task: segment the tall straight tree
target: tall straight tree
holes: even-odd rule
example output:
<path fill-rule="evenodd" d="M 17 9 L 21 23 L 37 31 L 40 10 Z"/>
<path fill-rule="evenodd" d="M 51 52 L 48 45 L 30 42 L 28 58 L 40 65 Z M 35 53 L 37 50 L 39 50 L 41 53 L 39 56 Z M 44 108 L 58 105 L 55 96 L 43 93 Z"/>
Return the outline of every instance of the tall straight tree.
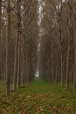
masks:
<path fill-rule="evenodd" d="M 8 20 L 7 25 L 7 31 L 6 44 L 6 96 L 9 96 L 10 94 L 10 78 L 9 67 L 10 69 L 9 63 L 10 65 L 9 60 L 10 60 L 9 53 L 9 47 L 10 49 L 9 45 L 10 41 L 9 43 L 10 37 L 10 0 L 8 0 L 8 5 L 7 14 L 8 18 L 7 16 Z"/>
<path fill-rule="evenodd" d="M 2 0 L 0 0 L 0 40 L 1 38 L 1 12 Z"/>
<path fill-rule="evenodd" d="M 18 81 L 18 88 L 20 88 L 20 68 L 19 64 L 20 52 L 20 40 L 21 32 L 20 34 L 21 23 L 20 10 L 20 4 L 19 6 L 20 0 L 17 0 L 17 4 L 18 2 L 17 7 L 17 35 L 16 44 L 15 53 L 15 57 L 14 70 L 14 91 L 16 91 L 17 87 L 17 81 Z M 18 80 L 17 80 L 17 79 L 18 79 Z"/>
<path fill-rule="evenodd" d="M 2 41 L 1 36 L 1 12 L 2 4 L 2 0 L 0 0 L 0 49 L 1 47 L 1 39 Z M 0 78 L 1 80 L 1 76 Z"/>

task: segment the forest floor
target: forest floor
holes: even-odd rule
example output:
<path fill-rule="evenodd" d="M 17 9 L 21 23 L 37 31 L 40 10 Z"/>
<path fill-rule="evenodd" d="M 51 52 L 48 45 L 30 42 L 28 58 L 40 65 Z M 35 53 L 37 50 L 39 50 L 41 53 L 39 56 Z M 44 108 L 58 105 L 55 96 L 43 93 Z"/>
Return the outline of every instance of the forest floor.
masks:
<path fill-rule="evenodd" d="M 51 84 L 50 84 L 46 82 L 39 79 L 34 79 L 36 80 L 32 81 L 30 85 L 22 88 L 14 94 L 12 90 L 11 93 L 10 97 L 6 98 L 4 93 L 5 89 L 4 82 L 1 82 L 0 85 L 0 114 L 76 114 L 76 93 L 71 90 L 73 89 L 67 90 L 65 88 L 63 89 L 59 86 L 61 85 Z"/>

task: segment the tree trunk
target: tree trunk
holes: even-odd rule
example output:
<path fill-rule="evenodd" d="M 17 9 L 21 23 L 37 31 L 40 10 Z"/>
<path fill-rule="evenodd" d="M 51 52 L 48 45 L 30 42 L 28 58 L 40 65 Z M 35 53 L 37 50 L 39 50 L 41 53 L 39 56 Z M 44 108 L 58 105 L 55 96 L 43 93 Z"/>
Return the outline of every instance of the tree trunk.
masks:
<path fill-rule="evenodd" d="M 20 89 L 20 41 L 21 35 L 19 33 L 19 37 L 18 50 L 18 71 L 17 75 L 18 79 L 18 89 Z"/>
<path fill-rule="evenodd" d="M 66 71 L 66 88 L 69 89 L 69 80 L 70 82 L 69 73 L 69 63 L 70 51 L 69 40 L 68 42 L 68 47 L 67 58 Z"/>
<path fill-rule="evenodd" d="M 1 14 L 2 4 L 2 0 L 0 0 L 0 41 L 1 39 Z"/>
<path fill-rule="evenodd" d="M 14 80 L 13 85 L 14 83 L 13 87 L 14 91 L 15 92 L 17 88 L 17 78 L 18 66 L 18 44 L 19 40 L 17 36 L 15 51 L 15 57 L 14 70 Z"/>
<path fill-rule="evenodd" d="M 10 32 L 10 0 L 8 0 L 8 23 L 7 32 L 6 45 L 6 96 L 9 96 L 10 94 L 10 75 L 9 71 L 10 65 L 9 67 L 10 62 L 9 64 L 10 57 L 9 56 L 9 51 L 10 47 L 9 46 Z"/>
<path fill-rule="evenodd" d="M 75 54 L 75 58 L 74 71 L 74 85 L 73 90 L 76 91 L 76 30 L 74 30 L 74 42 L 75 48 L 74 46 Z"/>
<path fill-rule="evenodd" d="M 58 84 L 58 61 L 57 59 L 56 70 L 56 81 Z"/>
<path fill-rule="evenodd" d="M 64 82 L 63 69 L 63 58 L 62 47 L 62 43 L 60 49 L 61 47 L 61 87 L 64 87 Z"/>
<path fill-rule="evenodd" d="M 74 86 L 73 90 L 76 91 L 76 49 L 75 52 L 75 61 L 74 70 L 75 68 L 74 73 Z"/>
<path fill-rule="evenodd" d="M 60 31 L 59 29 L 60 35 L 60 61 L 61 69 L 60 67 L 61 75 L 60 73 L 61 79 L 61 87 L 64 87 L 64 82 L 63 69 L 63 43 L 62 34 L 62 30 L 61 17 L 60 18 Z M 62 11 L 62 10 L 61 9 L 61 11 Z"/>
<path fill-rule="evenodd" d="M 1 19 L 2 13 L 1 15 L 2 5 L 2 0 L 0 0 L 0 52 L 2 51 L 1 48 L 2 48 L 1 45 L 2 38 L 1 37 Z M 0 75 L 0 81 L 2 77 Z M 0 73 L 1 75 L 1 71 Z M 1 54 L 2 53 L 0 53 L 0 54 Z M 1 70 L 1 69 L 0 68 L 0 70 Z"/>
<path fill-rule="evenodd" d="M 18 83 L 20 83 L 19 79 L 20 81 L 20 70 L 19 66 L 20 68 L 19 63 L 20 59 L 19 61 L 20 56 L 19 58 L 20 54 L 18 53 L 20 53 L 19 48 L 20 50 L 20 34 L 21 22 L 20 11 L 19 0 L 17 0 L 17 4 L 18 2 L 17 7 L 17 28 L 18 26 L 17 31 L 17 35 L 16 46 L 15 53 L 15 57 L 14 70 L 14 93 L 16 91 L 17 87 L 17 80 L 18 78 Z M 18 85 L 19 87 L 19 84 Z"/>

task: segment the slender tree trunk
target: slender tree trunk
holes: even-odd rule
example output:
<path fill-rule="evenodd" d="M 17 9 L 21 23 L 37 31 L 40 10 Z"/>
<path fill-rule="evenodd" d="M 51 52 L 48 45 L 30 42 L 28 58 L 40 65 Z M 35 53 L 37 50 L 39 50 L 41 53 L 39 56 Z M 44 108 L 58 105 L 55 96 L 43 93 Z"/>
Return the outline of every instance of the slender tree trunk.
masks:
<path fill-rule="evenodd" d="M 67 58 L 66 71 L 66 88 L 69 89 L 69 80 L 70 82 L 69 75 L 69 60 L 70 54 L 70 50 L 69 39 L 68 42 L 68 47 Z"/>
<path fill-rule="evenodd" d="M 2 0 L 0 0 L 0 50 L 2 48 L 1 45 L 2 38 L 1 37 L 1 19 L 2 13 L 1 15 L 2 7 Z M 0 75 L 0 81 L 2 77 Z M 0 73 L 1 73 L 1 72 L 0 71 Z"/>
<path fill-rule="evenodd" d="M 75 58 L 74 71 L 74 85 L 73 90 L 76 91 L 76 28 L 74 31 L 74 41 L 75 49 L 74 47 L 75 54 Z"/>
<path fill-rule="evenodd" d="M 62 43 L 62 32 L 60 27 L 60 52 L 61 56 L 60 54 L 61 60 L 60 62 L 61 66 L 61 87 L 64 87 L 64 82 L 63 69 L 63 56 Z"/>
<path fill-rule="evenodd" d="M 2 4 L 2 0 L 0 0 L 0 40 L 1 38 L 1 14 Z"/>
<path fill-rule="evenodd" d="M 8 23 L 7 32 L 6 45 L 6 96 L 9 96 L 10 94 L 10 78 L 9 67 L 10 69 L 9 63 L 10 65 L 9 60 L 10 60 L 9 53 L 9 48 L 11 47 L 9 47 L 10 33 L 10 0 L 8 0 L 8 15 L 7 13 L 8 17 Z"/>
<path fill-rule="evenodd" d="M 61 87 L 64 87 L 64 82 L 63 69 L 63 57 L 62 48 L 62 44 L 61 46 Z"/>
<path fill-rule="evenodd" d="M 17 78 L 18 66 L 17 67 L 18 63 L 18 45 L 19 39 L 17 38 L 16 42 L 15 53 L 15 57 L 14 70 L 14 80 L 13 85 L 14 83 L 13 87 L 14 91 L 15 92 L 17 88 Z"/>
<path fill-rule="evenodd" d="M 61 45 L 63 45 L 62 32 L 62 0 L 60 2 L 61 6 L 61 10 L 59 7 L 58 11 L 59 9 L 61 13 L 59 18 L 60 18 L 59 24 L 59 28 L 60 40 L 60 62 L 61 68 L 60 69 L 61 75 L 60 73 L 61 79 L 61 87 L 64 87 L 64 82 L 63 69 L 63 46 Z"/>
<path fill-rule="evenodd" d="M 18 51 L 18 71 L 17 75 L 18 79 L 18 89 L 20 89 L 20 41 L 21 35 L 19 33 L 19 38 Z"/>
<path fill-rule="evenodd" d="M 52 58 L 51 63 L 52 65 L 51 70 L 52 72 L 51 79 L 52 83 L 54 79 L 53 75 L 54 77 L 54 60 L 53 55 L 54 57 L 53 49 L 54 45 L 52 41 L 52 51 L 51 60 Z"/>
<path fill-rule="evenodd" d="M 74 86 L 73 90 L 76 91 L 76 48 L 75 51 L 75 60 L 74 71 Z"/>
<path fill-rule="evenodd" d="M 20 81 L 19 82 L 20 79 L 20 69 L 19 66 L 20 68 L 19 64 L 20 66 L 19 61 L 20 56 L 19 58 L 20 54 L 19 55 L 20 51 L 19 53 L 20 45 L 20 32 L 21 24 L 20 11 L 19 0 L 17 0 L 17 4 L 18 2 L 17 7 L 17 28 L 18 26 L 17 31 L 17 35 L 16 46 L 15 53 L 15 57 L 14 70 L 14 93 L 16 91 L 17 87 L 17 78 L 18 80 L 18 84 Z M 18 85 L 19 87 L 19 84 Z"/>
<path fill-rule="evenodd" d="M 25 49 L 24 38 L 26 37 L 23 37 L 22 42 L 22 51 L 23 59 L 22 64 L 23 68 L 22 66 L 23 70 L 22 68 L 23 74 L 23 86 L 25 86 L 26 82 L 26 72 L 25 68 L 26 70 L 25 65 Z"/>
<path fill-rule="evenodd" d="M 58 84 L 58 61 L 57 59 L 56 70 L 56 81 Z"/>
<path fill-rule="evenodd" d="M 26 83 L 28 86 L 29 82 L 29 44 L 27 42 L 26 47 L 26 59 L 25 57 L 26 61 L 25 63 L 26 65 Z"/>

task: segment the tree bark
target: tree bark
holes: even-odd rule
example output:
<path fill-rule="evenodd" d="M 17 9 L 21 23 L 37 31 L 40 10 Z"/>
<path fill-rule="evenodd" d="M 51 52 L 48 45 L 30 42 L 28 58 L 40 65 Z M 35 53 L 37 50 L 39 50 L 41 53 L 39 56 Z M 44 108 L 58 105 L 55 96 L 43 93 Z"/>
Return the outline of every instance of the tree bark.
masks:
<path fill-rule="evenodd" d="M 62 41 L 60 41 L 60 45 L 61 55 L 60 54 L 61 58 L 61 87 L 64 87 L 64 82 L 63 69 L 63 54 L 62 45 Z"/>
<path fill-rule="evenodd" d="M 70 53 L 70 49 L 69 40 L 68 43 L 68 47 L 67 58 L 66 71 L 66 88 L 69 89 L 69 83 L 70 79 L 69 74 L 69 61 Z"/>
<path fill-rule="evenodd" d="M 20 65 L 19 67 L 20 63 L 19 65 L 20 58 L 19 60 L 20 56 L 19 58 L 20 54 L 18 53 L 20 53 L 19 48 L 20 50 L 20 32 L 21 24 L 20 11 L 19 0 L 17 0 L 17 4 L 18 2 L 17 7 L 17 28 L 18 26 L 17 31 L 17 38 L 16 43 L 15 56 L 14 70 L 14 86 L 13 84 L 14 88 L 14 93 L 16 91 L 17 87 L 17 80 L 18 82 L 18 86 L 21 86 L 19 85 L 20 81 L 20 67 L 19 69 Z"/>
<path fill-rule="evenodd" d="M 2 12 L 1 14 L 2 8 L 2 0 L 0 0 L 0 49 L 2 48 L 1 45 L 2 38 L 1 35 L 1 20 Z M 0 81 L 2 77 L 0 75 Z M 0 51 L 1 52 L 3 50 Z M 0 73 L 1 75 L 1 71 Z M 0 53 L 0 54 L 1 54 L 2 53 Z"/>
<path fill-rule="evenodd" d="M 13 87 L 14 91 L 15 92 L 17 88 L 17 78 L 18 66 L 18 44 L 19 40 L 17 36 L 15 51 L 15 57 L 14 70 L 14 80 L 13 85 L 14 83 Z"/>
<path fill-rule="evenodd" d="M 9 96 L 10 94 L 10 78 L 9 67 L 10 69 L 9 63 L 10 65 L 9 60 L 10 60 L 9 53 L 9 49 L 10 49 L 9 45 L 10 41 L 9 43 L 10 37 L 10 0 L 8 0 L 8 15 L 7 13 L 8 17 L 8 23 L 7 32 L 6 45 L 6 96 Z"/>
<path fill-rule="evenodd" d="M 0 40 L 1 38 L 1 14 L 2 4 L 2 0 L 0 0 Z"/>
<path fill-rule="evenodd" d="M 18 50 L 18 70 L 17 74 L 18 80 L 18 89 L 20 89 L 20 40 L 21 36 L 19 32 L 19 37 Z"/>
<path fill-rule="evenodd" d="M 76 91 L 76 50 L 75 53 L 75 60 L 74 71 L 74 86 L 73 90 Z"/>
<path fill-rule="evenodd" d="M 73 90 L 76 91 L 76 28 L 74 31 L 74 44 L 75 48 L 74 46 L 75 55 L 75 59 L 74 70 L 74 83 Z"/>
<path fill-rule="evenodd" d="M 61 61 L 60 59 L 61 69 L 61 87 L 64 87 L 64 82 L 63 69 L 63 51 L 62 42 L 63 44 L 62 37 L 62 32 L 60 27 L 60 52 L 61 56 L 60 54 Z"/>

